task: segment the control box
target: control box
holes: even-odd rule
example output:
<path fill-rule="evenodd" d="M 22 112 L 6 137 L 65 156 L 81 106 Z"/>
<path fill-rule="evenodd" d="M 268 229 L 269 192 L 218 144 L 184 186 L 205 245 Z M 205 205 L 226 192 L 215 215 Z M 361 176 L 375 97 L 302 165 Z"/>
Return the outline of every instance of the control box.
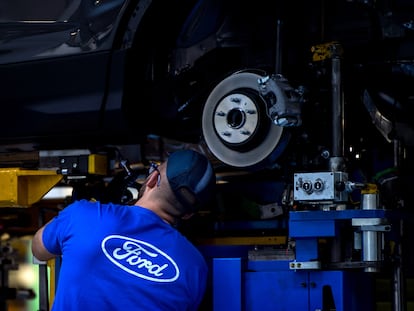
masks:
<path fill-rule="evenodd" d="M 348 193 L 346 190 L 346 185 L 348 181 L 348 175 L 344 172 L 317 172 L 315 173 L 298 173 L 294 174 L 294 200 L 299 201 L 327 201 L 342 202 L 346 201 L 348 197 Z"/>

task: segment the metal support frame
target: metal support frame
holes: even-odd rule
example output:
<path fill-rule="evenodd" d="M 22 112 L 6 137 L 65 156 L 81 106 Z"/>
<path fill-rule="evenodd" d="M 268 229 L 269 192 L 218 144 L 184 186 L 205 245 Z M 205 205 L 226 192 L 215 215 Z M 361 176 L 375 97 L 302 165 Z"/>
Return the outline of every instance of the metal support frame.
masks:
<path fill-rule="evenodd" d="M 289 270 L 289 261 L 251 261 L 245 264 L 242 258 L 214 258 L 213 263 L 213 301 L 214 311 L 228 310 L 239 311 L 245 310 L 254 311 L 268 311 L 273 310 L 286 311 L 294 310 L 313 311 L 317 310 L 356 311 L 369 311 L 374 310 L 373 287 L 373 279 L 372 274 L 352 271 L 343 271 L 339 270 L 327 271 L 307 270 L 295 271 Z"/>

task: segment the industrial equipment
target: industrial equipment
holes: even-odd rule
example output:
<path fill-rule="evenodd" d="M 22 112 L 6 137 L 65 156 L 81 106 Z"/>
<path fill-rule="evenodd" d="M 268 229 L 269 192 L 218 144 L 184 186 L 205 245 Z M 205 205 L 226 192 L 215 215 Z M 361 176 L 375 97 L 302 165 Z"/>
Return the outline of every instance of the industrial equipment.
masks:
<path fill-rule="evenodd" d="M 328 59 L 331 65 L 332 97 L 331 149 L 320 151 L 327 166 L 324 171 L 319 164 L 312 169 L 287 164 L 292 158 L 281 156 L 288 143 L 284 139 L 284 128 L 299 128 L 306 119 L 302 114 L 304 93 L 292 88 L 282 75 L 267 76 L 250 72 L 240 72 L 229 78 L 231 82 L 246 83 L 247 88 L 256 89 L 265 104 L 269 123 L 280 133 L 277 143 L 281 149 L 276 156 L 274 146 L 269 149 L 270 155 L 278 158 L 287 169 L 260 170 L 240 159 L 241 167 L 254 167 L 252 171 L 222 169 L 222 165 L 216 165 L 218 177 L 218 199 L 224 201 L 227 185 L 237 186 L 236 180 L 259 180 L 261 189 L 257 193 L 260 203 L 255 206 L 255 217 L 241 217 L 241 202 L 224 202 L 224 211 L 217 211 L 214 206 L 208 211 L 203 211 L 195 221 L 196 226 L 180 228 L 199 248 L 209 262 L 211 269 L 211 281 L 202 310 L 273 310 L 277 305 L 277 310 L 329 310 L 344 311 L 375 310 L 375 283 L 377 275 L 385 272 L 392 281 L 394 294 L 392 303 L 395 310 L 404 310 L 404 278 L 402 266 L 402 244 L 401 240 L 405 211 L 395 204 L 396 200 L 387 196 L 397 194 L 387 189 L 396 179 L 385 176 L 377 183 L 353 179 L 353 172 L 348 168 L 344 148 L 344 108 L 341 78 L 342 48 L 335 42 L 329 45 Z M 45 193 L 59 182 L 71 188 L 70 200 L 89 199 L 129 204 L 135 199 L 141 175 L 145 174 L 149 150 L 157 160 L 162 160 L 169 150 L 180 148 L 203 148 L 199 145 L 171 144 L 159 145 L 160 140 L 156 138 L 147 150 L 134 150 L 133 154 L 139 158 L 132 166 L 117 147 L 107 148 L 96 153 L 86 150 L 47 150 L 40 152 L 39 165 L 49 170 L 6 169 L 3 174 L 14 191 L 3 190 L 11 196 L 4 205 L 27 207 L 40 200 Z M 250 125 L 256 126 L 254 115 L 259 112 L 249 99 L 241 92 L 224 97 L 209 115 L 215 115 L 213 132 L 222 133 L 231 119 L 221 120 L 220 110 L 229 115 L 234 109 L 248 118 L 240 130 L 236 125 L 229 135 L 223 135 L 220 139 L 227 140 L 229 144 L 238 143 L 238 130 L 247 131 Z M 40 281 L 40 311 L 47 311 L 53 299 L 53 292 L 59 276 L 59 261 L 51 263 L 38 261 Z M 223 221 L 222 217 L 231 210 L 232 204 L 235 211 Z M 229 81 L 216 89 L 221 94 Z M 40 186 L 44 184 L 46 188 L 39 196 Z M 396 165 L 400 156 L 396 149 Z M 215 106 L 205 106 L 209 110 Z M 319 55 L 318 61 L 324 57 Z"/>
<path fill-rule="evenodd" d="M 328 57 L 332 63 L 332 147 L 328 159 L 329 167 L 324 171 L 302 172 L 294 172 L 289 197 L 286 203 L 289 205 L 287 241 L 280 245 L 255 246 L 247 249 L 247 255 L 225 256 L 213 258 L 213 310 L 306 310 L 313 311 L 332 310 L 341 311 L 376 310 L 375 299 L 375 282 L 377 274 L 387 270 L 392 281 L 394 294 L 392 304 L 394 310 L 405 310 L 404 289 L 401 261 L 401 235 L 403 212 L 394 205 L 387 205 L 377 185 L 362 181 L 353 181 L 348 173 L 343 148 L 344 126 L 344 108 L 341 79 L 341 48 L 335 43 L 329 45 L 331 52 Z M 352 195 L 359 200 L 352 200 Z"/>
<path fill-rule="evenodd" d="M 72 200 L 87 199 L 130 204 L 134 200 L 150 160 L 163 161 L 170 150 L 193 148 L 208 155 L 215 166 L 218 178 L 216 203 L 179 228 L 202 251 L 210 266 L 211 278 L 201 310 L 383 311 L 376 306 L 378 278 L 385 278 L 390 284 L 385 298 L 393 311 L 407 310 L 406 279 L 414 275 L 412 250 L 405 247 L 414 234 L 411 224 L 414 137 L 412 84 L 414 75 L 413 35 L 414 5 L 406 0 L 267 1 L 208 0 L 165 1 L 153 0 L 119 0 L 115 1 L 55 1 L 44 10 L 29 1 L 23 11 L 19 1 L 3 1 L 0 22 L 4 29 L 0 34 L 0 69 L 3 87 L 0 98 L 6 116 L 0 126 L 0 233 L 16 229 L 6 225 L 10 214 L 29 214 L 35 218 L 22 232 L 31 234 Z M 59 262 L 38 262 L 40 280 L 39 311 L 48 311 L 59 274 Z M 18 268 L 7 245 L 1 249 L 2 303 L 9 292 L 7 273 Z M 45 195 L 51 189 L 69 188 L 52 209 Z"/>

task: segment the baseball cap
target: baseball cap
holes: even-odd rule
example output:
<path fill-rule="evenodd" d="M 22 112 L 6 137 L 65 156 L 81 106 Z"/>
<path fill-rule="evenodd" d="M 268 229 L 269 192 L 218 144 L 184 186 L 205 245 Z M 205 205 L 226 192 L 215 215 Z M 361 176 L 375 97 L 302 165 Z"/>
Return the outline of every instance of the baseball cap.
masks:
<path fill-rule="evenodd" d="M 216 177 L 212 166 L 207 157 L 200 153 L 189 149 L 185 149 L 176 151 L 170 154 L 167 161 L 166 175 L 171 188 L 177 199 L 184 206 L 186 214 L 187 213 L 195 212 L 207 204 L 211 200 L 215 193 Z"/>

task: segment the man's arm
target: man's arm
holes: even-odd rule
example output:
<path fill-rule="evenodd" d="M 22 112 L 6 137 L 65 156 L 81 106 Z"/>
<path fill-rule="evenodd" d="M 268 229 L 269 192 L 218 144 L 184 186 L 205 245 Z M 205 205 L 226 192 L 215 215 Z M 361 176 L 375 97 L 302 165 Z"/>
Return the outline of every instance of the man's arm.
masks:
<path fill-rule="evenodd" d="M 32 253 L 34 257 L 41 261 L 46 261 L 55 257 L 57 256 L 51 253 L 45 248 L 42 237 L 43 237 L 43 233 L 44 229 L 47 224 L 46 225 L 40 228 L 35 234 L 32 241 Z"/>

